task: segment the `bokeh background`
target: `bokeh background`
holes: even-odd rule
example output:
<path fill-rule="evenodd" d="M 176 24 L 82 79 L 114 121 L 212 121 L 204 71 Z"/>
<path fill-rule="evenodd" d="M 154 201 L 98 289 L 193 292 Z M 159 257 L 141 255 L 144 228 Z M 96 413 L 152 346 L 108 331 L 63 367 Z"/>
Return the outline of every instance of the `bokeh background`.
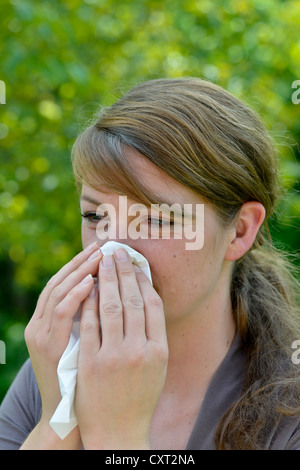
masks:
<path fill-rule="evenodd" d="M 6 343 L 6 365 L 0 365 L 0 402 L 27 355 L 23 335 L 25 327 L 34 310 L 37 299 L 47 280 L 81 249 L 79 207 L 70 165 L 70 151 L 76 135 L 87 125 L 101 106 L 109 105 L 135 84 L 147 79 L 165 77 L 199 76 L 221 85 L 255 109 L 260 115 L 276 141 L 280 155 L 280 174 L 286 193 L 270 226 L 275 245 L 295 255 L 300 249 L 299 232 L 300 198 L 299 191 L 300 159 L 298 143 L 300 139 L 300 105 L 292 102 L 293 82 L 300 79 L 300 2 L 295 0 L 235 0 L 231 1 L 189 0 L 67 0 L 63 1 L 5 0 L 1 2 L 0 29 L 0 79 L 6 83 L 6 104 L 0 104 L 0 260 L 0 339 Z"/>

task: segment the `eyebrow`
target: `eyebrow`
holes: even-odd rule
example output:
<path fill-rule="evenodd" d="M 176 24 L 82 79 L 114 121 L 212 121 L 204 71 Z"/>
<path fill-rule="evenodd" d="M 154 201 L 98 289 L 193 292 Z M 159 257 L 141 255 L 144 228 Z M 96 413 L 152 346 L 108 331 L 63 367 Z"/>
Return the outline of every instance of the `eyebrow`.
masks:
<path fill-rule="evenodd" d="M 95 199 L 87 195 L 82 195 L 81 194 L 80 199 L 82 202 L 83 200 L 91 203 L 98 206 L 102 204 L 100 201 L 98 201 Z"/>

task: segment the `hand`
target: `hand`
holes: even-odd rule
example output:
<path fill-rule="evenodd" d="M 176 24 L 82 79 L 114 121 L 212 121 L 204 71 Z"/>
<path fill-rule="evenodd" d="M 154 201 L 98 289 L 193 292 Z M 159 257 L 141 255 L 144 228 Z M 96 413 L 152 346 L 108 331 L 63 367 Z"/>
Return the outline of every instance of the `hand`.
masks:
<path fill-rule="evenodd" d="M 42 423 L 47 425 L 61 399 L 57 374 L 57 365 L 68 343 L 73 323 L 73 319 L 81 303 L 88 295 L 92 289 L 94 282 L 92 277 L 97 271 L 102 254 L 97 243 L 95 243 L 77 255 L 56 274 L 50 280 L 39 297 L 35 311 L 25 331 L 25 339 L 41 395 L 42 403 Z M 87 259 L 93 255 L 94 259 Z"/>
<path fill-rule="evenodd" d="M 136 273 L 127 252 L 121 248 L 126 261 L 117 260 L 115 252 L 114 257 L 104 256 L 99 266 L 100 300 L 96 287 L 82 305 L 77 385 L 75 397 L 75 411 L 84 447 L 88 449 L 136 449 L 149 448 L 149 434 L 152 417 L 164 385 L 167 368 L 168 352 L 163 305 L 161 300 L 143 271 Z M 113 265 L 104 267 L 110 259 Z M 101 334 L 100 333 L 99 310 L 100 308 Z"/>

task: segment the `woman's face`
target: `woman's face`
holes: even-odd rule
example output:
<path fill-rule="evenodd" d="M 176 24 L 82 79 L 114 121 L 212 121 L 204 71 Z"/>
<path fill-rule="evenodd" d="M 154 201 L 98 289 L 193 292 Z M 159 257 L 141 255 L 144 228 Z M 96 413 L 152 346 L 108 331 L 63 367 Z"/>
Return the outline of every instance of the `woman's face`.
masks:
<path fill-rule="evenodd" d="M 182 236 L 179 240 L 175 238 L 172 226 L 170 236 L 166 238 L 157 238 L 159 231 L 157 227 L 159 216 L 158 211 L 151 220 L 151 211 L 148 207 L 148 214 L 140 219 L 145 221 L 139 227 L 144 234 L 149 228 L 149 236 L 144 239 L 133 239 L 127 231 L 127 239 L 118 237 L 119 206 L 120 200 L 118 194 L 106 192 L 106 187 L 95 189 L 83 184 L 81 198 L 81 210 L 82 214 L 95 213 L 100 204 L 110 204 L 115 208 L 116 218 L 116 237 L 105 240 L 99 240 L 97 236 L 97 216 L 89 220 L 83 217 L 82 226 L 82 242 L 84 248 L 94 241 L 98 240 L 101 247 L 107 240 L 114 240 L 128 245 L 143 255 L 148 260 L 151 271 L 153 286 L 163 300 L 166 320 L 179 318 L 188 314 L 197 314 L 200 310 L 205 309 L 222 288 L 229 285 L 225 267 L 228 262 L 224 261 L 228 239 L 225 232 L 211 207 L 205 203 L 198 194 L 182 185 L 166 174 L 137 152 L 132 150 L 126 156 L 134 161 L 134 168 L 138 172 L 140 181 L 149 191 L 168 203 L 192 204 L 193 211 L 199 205 L 204 205 L 204 222 L 202 217 L 194 221 L 193 228 L 204 232 L 204 239 L 202 249 L 187 249 L 187 244 L 192 245 L 193 240 L 186 239 L 183 223 Z M 130 208 L 135 202 L 127 199 L 127 214 L 123 215 L 127 221 L 127 226 L 142 213 L 131 212 L 136 216 L 130 215 Z M 151 238 L 151 224 L 153 228 L 156 238 Z M 102 209 L 98 214 L 104 213 Z"/>

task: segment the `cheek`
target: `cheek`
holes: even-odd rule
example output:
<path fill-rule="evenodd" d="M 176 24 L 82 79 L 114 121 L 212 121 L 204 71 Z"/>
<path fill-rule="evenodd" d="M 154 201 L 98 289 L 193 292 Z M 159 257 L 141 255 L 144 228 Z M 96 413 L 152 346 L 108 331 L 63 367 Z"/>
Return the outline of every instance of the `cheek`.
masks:
<path fill-rule="evenodd" d="M 174 244 L 174 246 L 159 250 L 156 250 L 156 256 L 149 255 L 149 259 L 154 287 L 163 300 L 174 306 L 183 306 L 195 301 L 199 296 L 201 297 L 211 291 L 216 281 L 220 267 L 219 265 L 221 260 L 218 255 L 212 244 L 207 244 L 200 250 L 194 251 L 185 249 L 184 246 Z"/>
<path fill-rule="evenodd" d="M 83 249 L 89 245 L 99 239 L 97 239 L 96 230 L 92 230 L 88 228 L 82 224 L 81 229 L 81 236 Z"/>
<path fill-rule="evenodd" d="M 145 249 L 143 255 L 148 259 L 151 270 L 152 278 L 154 287 L 161 296 L 175 296 L 182 295 L 178 289 L 194 274 L 195 264 L 195 256 L 183 249 L 183 247 L 175 243 L 167 246 L 156 244 L 155 250 L 149 251 L 149 255 L 148 257 Z"/>

